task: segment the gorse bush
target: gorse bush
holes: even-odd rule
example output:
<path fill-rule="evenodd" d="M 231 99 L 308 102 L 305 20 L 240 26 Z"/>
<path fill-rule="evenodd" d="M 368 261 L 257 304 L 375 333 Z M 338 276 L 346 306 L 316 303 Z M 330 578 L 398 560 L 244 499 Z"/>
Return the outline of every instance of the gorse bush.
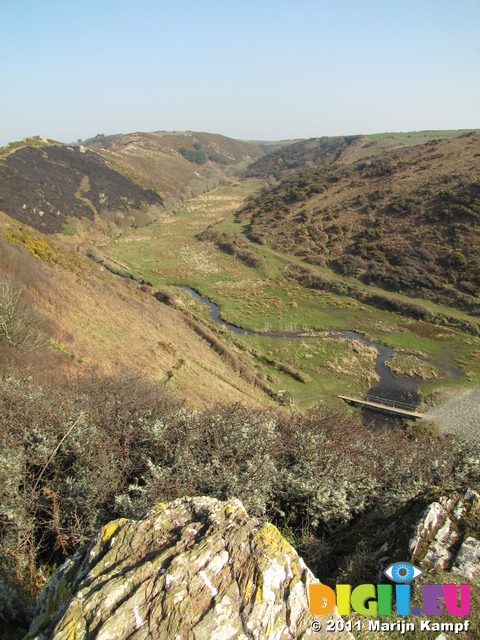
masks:
<path fill-rule="evenodd" d="M 94 376 L 49 387 L 36 384 L 32 379 L 12 375 L 2 378 L 0 388 L 0 619 L 5 627 L 15 628 L 18 621 L 28 619 L 32 600 L 44 584 L 51 567 L 88 540 L 99 527 L 116 516 L 136 517 L 159 501 L 169 501 L 185 495 L 207 495 L 222 499 L 239 497 L 251 515 L 275 521 L 280 528 L 307 532 L 311 540 L 321 540 L 373 509 L 387 512 L 433 486 L 445 490 L 477 482 L 479 452 L 451 440 L 410 434 L 402 431 L 372 433 L 354 418 L 341 412 L 316 408 L 305 415 L 292 414 L 286 410 L 258 410 L 238 404 L 197 411 L 166 393 L 164 387 L 130 375 L 107 378 Z"/>
<path fill-rule="evenodd" d="M 263 189 L 237 212 L 236 219 L 246 225 L 247 236 L 254 242 L 268 246 L 284 254 L 300 257 L 306 262 L 332 268 L 347 276 L 353 276 L 383 289 L 430 300 L 445 306 L 452 306 L 472 314 L 479 314 L 480 275 L 478 259 L 479 252 L 480 184 L 474 170 L 476 154 L 471 156 L 467 145 L 456 157 L 459 165 L 452 171 L 453 166 L 442 162 L 430 168 L 432 157 L 426 147 L 420 146 L 365 158 L 352 164 L 353 156 L 345 152 L 350 143 L 339 138 L 296 143 L 269 154 L 253 163 L 246 172 L 247 176 L 269 178 Z M 417 172 L 426 170 L 423 179 Z"/>
<path fill-rule="evenodd" d="M 249 266 L 255 268 L 263 264 L 263 260 L 256 252 L 251 250 L 251 246 L 245 238 L 232 233 L 221 232 L 212 225 L 209 225 L 206 230 L 196 236 L 198 240 L 212 242 L 222 251 L 234 256 L 239 260 Z"/>

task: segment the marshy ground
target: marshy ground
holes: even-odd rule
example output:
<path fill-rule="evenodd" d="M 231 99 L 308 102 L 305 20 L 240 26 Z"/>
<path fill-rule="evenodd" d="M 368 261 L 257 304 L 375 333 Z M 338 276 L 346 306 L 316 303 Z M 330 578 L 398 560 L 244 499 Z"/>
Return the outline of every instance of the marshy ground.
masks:
<path fill-rule="evenodd" d="M 171 288 L 181 284 L 190 286 L 220 307 L 221 317 L 227 322 L 250 330 L 268 332 L 337 329 L 358 331 L 369 338 L 394 348 L 397 352 L 388 364 L 395 373 L 420 377 L 420 393 L 428 401 L 436 400 L 443 390 L 470 388 L 480 382 L 480 339 L 450 326 L 440 326 L 370 306 L 350 296 L 305 287 L 290 276 L 290 267 L 303 265 L 301 258 L 278 252 L 265 245 L 248 244 L 261 261 L 259 266 L 251 267 L 230 253 L 223 251 L 213 242 L 197 239 L 209 226 L 225 236 L 238 236 L 245 243 L 244 224 L 237 222 L 235 215 L 247 197 L 259 191 L 262 182 L 252 179 L 241 182 L 233 182 L 191 200 L 174 216 L 166 215 L 147 227 L 128 230 L 98 248 L 102 255 L 118 262 L 156 287 Z M 373 353 L 349 341 L 334 340 L 324 336 L 315 339 L 274 341 L 256 336 L 232 336 L 224 332 L 223 340 L 238 345 L 249 354 L 258 373 L 280 388 L 288 388 L 303 408 L 319 402 L 337 404 L 336 394 L 347 392 L 360 394 L 366 392 L 376 377 Z M 448 317 L 472 323 L 478 320 L 461 311 L 423 300 L 413 299 L 440 317 Z M 208 322 L 208 309 L 188 294 L 179 293 L 187 307 Z M 308 266 L 325 278 L 337 283 L 352 282 L 352 278 L 342 277 L 326 268 Z M 405 295 L 388 293 L 396 301 L 413 301 Z M 287 366 L 302 374 L 299 380 L 285 372 Z M 369 290 L 382 292 L 374 287 L 361 286 Z"/>

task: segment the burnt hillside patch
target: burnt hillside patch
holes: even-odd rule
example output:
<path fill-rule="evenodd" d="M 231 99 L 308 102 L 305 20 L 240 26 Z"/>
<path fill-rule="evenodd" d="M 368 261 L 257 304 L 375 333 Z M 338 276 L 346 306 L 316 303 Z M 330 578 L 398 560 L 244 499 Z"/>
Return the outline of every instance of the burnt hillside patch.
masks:
<path fill-rule="evenodd" d="M 0 161 L 0 208 L 10 216 L 41 231 L 48 233 L 60 232 L 68 217 L 93 219 L 96 212 L 101 216 L 110 211 L 126 211 L 139 209 L 151 205 L 162 205 L 163 200 L 156 192 L 142 188 L 118 172 L 110 168 L 102 157 L 95 153 L 79 147 L 68 147 L 61 145 L 53 145 L 40 148 L 24 147 Z"/>

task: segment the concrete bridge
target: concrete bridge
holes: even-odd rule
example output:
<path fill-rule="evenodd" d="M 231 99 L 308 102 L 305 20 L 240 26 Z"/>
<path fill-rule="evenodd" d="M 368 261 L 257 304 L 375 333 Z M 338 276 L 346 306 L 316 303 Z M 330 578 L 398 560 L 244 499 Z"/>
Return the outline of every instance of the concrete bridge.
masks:
<path fill-rule="evenodd" d="M 336 396 L 347 403 L 357 405 L 374 410 L 382 411 L 402 417 L 418 419 L 424 418 L 425 415 L 417 412 L 415 406 L 398 401 L 394 401 L 369 395 L 367 395 L 365 400 L 341 395 Z"/>

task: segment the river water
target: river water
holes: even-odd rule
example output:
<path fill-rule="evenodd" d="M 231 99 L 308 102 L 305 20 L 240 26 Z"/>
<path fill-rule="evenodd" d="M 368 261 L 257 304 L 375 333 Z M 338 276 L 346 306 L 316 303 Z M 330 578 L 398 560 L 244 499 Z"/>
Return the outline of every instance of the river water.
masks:
<path fill-rule="evenodd" d="M 352 331 L 340 330 L 326 330 L 315 334 L 328 334 L 331 338 L 335 337 L 359 341 L 369 346 L 375 347 L 378 352 L 375 368 L 380 380 L 372 386 L 368 393 L 381 398 L 403 402 L 415 406 L 419 403 L 418 385 L 421 380 L 417 377 L 410 377 L 402 375 L 394 375 L 390 369 L 386 366 L 386 362 L 393 356 L 394 349 L 380 343 L 371 341 L 361 334 Z M 306 338 L 305 333 L 287 333 L 257 332 L 241 328 L 226 322 L 219 316 L 219 307 L 202 296 L 192 288 L 185 286 L 180 286 L 181 289 L 189 293 L 208 307 L 212 320 L 235 333 L 241 335 L 265 337 L 277 339 L 285 339 Z M 369 426 L 379 428 L 387 426 L 393 428 L 402 424 L 402 419 L 369 410 L 362 409 L 362 421 Z M 347 389 L 344 395 L 348 395 Z"/>

